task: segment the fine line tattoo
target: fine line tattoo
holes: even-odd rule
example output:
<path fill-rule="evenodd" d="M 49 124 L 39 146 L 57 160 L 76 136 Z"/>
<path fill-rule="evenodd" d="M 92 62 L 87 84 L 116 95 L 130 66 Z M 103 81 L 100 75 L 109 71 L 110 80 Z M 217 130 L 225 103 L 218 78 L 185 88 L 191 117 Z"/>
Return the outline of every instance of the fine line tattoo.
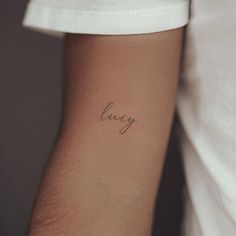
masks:
<path fill-rule="evenodd" d="M 133 123 L 137 121 L 137 119 L 130 117 L 129 118 L 126 114 L 118 115 L 117 115 L 111 112 L 111 109 L 113 105 L 113 102 L 109 102 L 105 107 L 102 112 L 100 117 L 101 121 L 109 120 L 113 120 L 122 122 L 123 123 L 127 123 L 119 130 L 119 134 L 123 135 L 131 126 Z"/>

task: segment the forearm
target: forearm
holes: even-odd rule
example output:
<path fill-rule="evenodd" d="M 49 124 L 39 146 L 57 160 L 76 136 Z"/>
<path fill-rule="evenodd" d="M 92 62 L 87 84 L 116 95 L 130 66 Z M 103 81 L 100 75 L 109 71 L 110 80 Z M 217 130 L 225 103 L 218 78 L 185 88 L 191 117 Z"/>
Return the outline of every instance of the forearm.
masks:
<path fill-rule="evenodd" d="M 181 38 L 181 30 L 156 34 L 139 36 L 69 36 L 65 44 L 65 91 L 63 115 L 61 131 L 47 167 L 40 189 L 33 214 L 29 232 L 30 236 L 64 235 L 107 236 L 146 236 L 150 234 L 152 219 L 153 208 L 160 177 L 173 114 L 176 88 L 178 73 Z M 165 35 L 170 33 L 172 37 Z"/>

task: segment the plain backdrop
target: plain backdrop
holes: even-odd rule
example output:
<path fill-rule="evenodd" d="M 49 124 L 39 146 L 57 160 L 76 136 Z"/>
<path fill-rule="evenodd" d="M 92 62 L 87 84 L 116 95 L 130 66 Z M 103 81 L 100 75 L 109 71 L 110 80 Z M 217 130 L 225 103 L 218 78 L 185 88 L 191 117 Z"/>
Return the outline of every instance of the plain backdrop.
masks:
<path fill-rule="evenodd" d="M 27 1 L 1 0 L 0 5 L 0 236 L 25 236 L 33 202 L 41 176 L 42 171 L 54 142 L 56 136 L 60 118 L 61 108 L 62 80 L 61 76 L 62 54 L 62 40 L 54 37 L 34 32 L 21 26 Z M 176 136 L 174 131 L 171 138 L 171 143 L 169 147 L 163 176 L 156 207 L 153 231 L 153 236 L 179 236 L 182 214 L 182 201 L 181 194 L 184 181 L 180 156 Z"/>

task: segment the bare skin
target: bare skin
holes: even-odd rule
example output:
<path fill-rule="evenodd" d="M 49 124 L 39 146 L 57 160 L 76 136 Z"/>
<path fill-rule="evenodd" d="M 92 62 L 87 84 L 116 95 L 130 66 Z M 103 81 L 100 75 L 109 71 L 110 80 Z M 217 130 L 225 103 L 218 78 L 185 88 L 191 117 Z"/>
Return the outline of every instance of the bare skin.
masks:
<path fill-rule="evenodd" d="M 182 37 L 182 28 L 151 34 L 138 35 L 110 36 L 68 34 L 65 39 L 64 58 L 64 103 L 61 126 L 57 141 L 48 162 L 34 207 L 28 234 L 30 236 L 132 236 L 146 236 L 151 234 L 151 228 L 155 198 L 157 193 L 170 131 L 172 122 L 179 69 Z"/>

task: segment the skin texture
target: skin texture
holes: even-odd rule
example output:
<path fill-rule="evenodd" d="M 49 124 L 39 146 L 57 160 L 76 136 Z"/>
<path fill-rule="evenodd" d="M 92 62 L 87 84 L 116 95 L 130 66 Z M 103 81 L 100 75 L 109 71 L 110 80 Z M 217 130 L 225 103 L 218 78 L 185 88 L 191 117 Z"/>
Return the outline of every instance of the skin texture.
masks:
<path fill-rule="evenodd" d="M 138 35 L 109 36 L 95 35 L 67 34 L 65 39 L 64 56 L 64 102 L 61 126 L 57 140 L 49 159 L 34 207 L 28 234 L 30 236 L 129 236 L 146 236 L 151 234 L 151 229 L 155 198 L 157 193 L 170 131 L 172 122 L 179 69 L 183 28 L 157 33 Z"/>

